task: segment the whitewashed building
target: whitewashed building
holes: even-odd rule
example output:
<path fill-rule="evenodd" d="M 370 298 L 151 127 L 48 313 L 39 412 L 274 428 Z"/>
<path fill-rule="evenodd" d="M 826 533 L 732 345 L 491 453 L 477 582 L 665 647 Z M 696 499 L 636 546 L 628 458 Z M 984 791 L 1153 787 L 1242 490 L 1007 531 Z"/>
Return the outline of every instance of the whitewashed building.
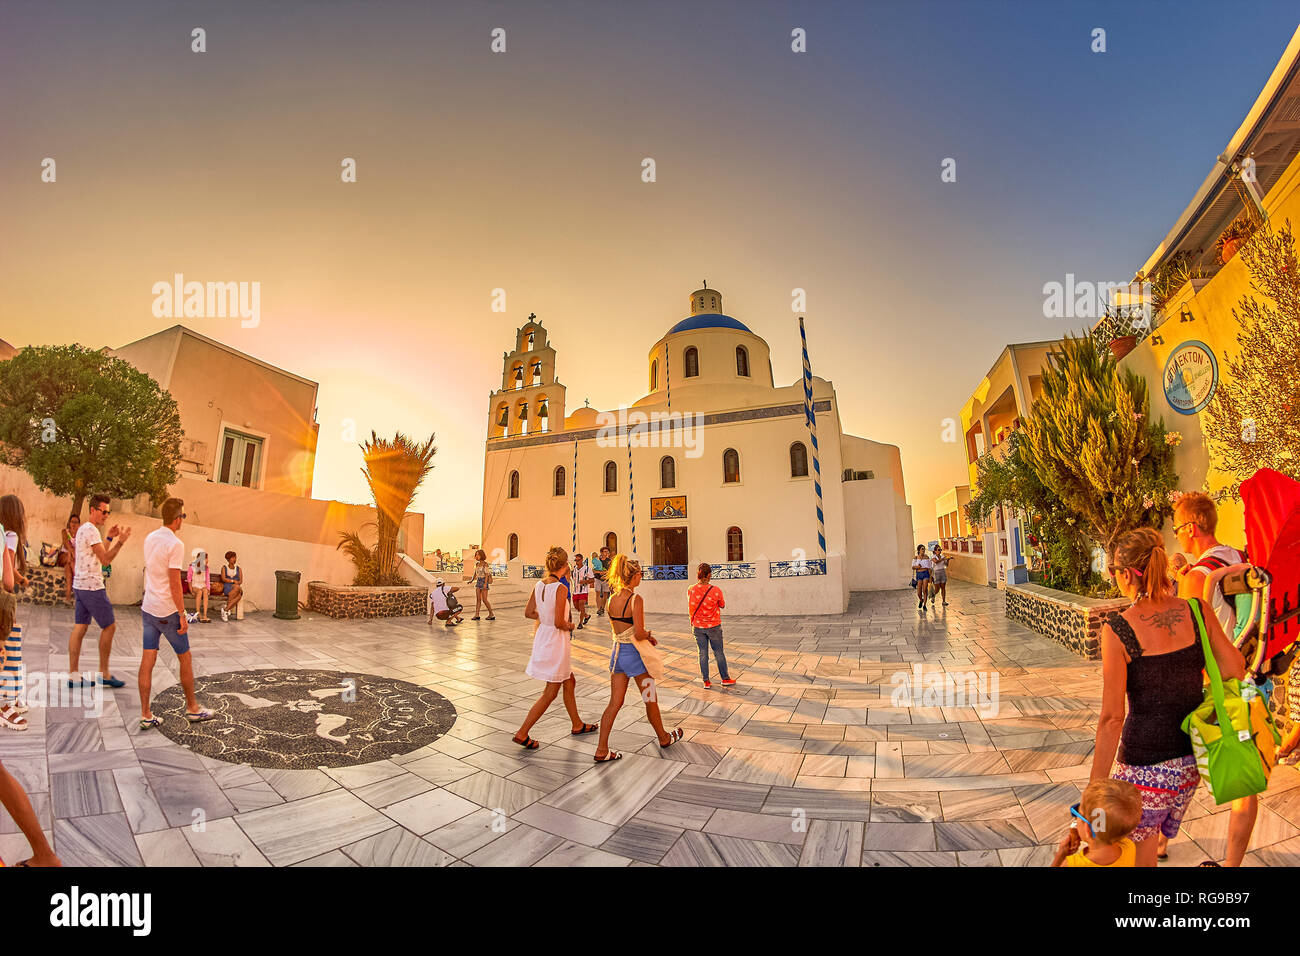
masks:
<path fill-rule="evenodd" d="M 741 613 L 782 614 L 839 613 L 846 607 L 850 590 L 904 587 L 908 581 L 913 534 L 898 448 L 843 433 L 833 384 L 811 377 L 819 451 L 825 548 L 820 545 L 813 447 L 807 422 L 803 379 L 782 387 L 774 384 L 768 343 L 722 311 L 722 294 L 706 287 L 691 294 L 690 312 L 651 347 L 647 357 L 647 393 L 620 410 L 568 409 L 565 386 L 557 379 L 557 354 L 541 321 L 531 315 L 504 356 L 502 381 L 489 397 L 482 525 L 483 547 L 521 581 L 539 574 L 546 550 L 554 544 L 589 555 L 603 545 L 636 555 L 646 568 L 642 593 L 653 611 L 685 608 L 684 581 L 693 582 L 698 561 L 715 565 L 715 581 L 725 581 L 728 610 Z M 790 351 L 799 349 L 792 322 Z"/>

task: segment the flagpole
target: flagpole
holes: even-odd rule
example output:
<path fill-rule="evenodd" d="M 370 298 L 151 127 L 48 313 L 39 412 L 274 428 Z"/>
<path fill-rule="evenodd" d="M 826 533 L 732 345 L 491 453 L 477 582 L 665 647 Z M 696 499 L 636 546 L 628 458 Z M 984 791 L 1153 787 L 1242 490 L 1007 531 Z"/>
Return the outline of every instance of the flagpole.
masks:
<path fill-rule="evenodd" d="M 812 376 L 803 319 L 800 315 L 799 324 L 801 342 L 806 421 L 811 437 L 819 549 L 822 560 L 826 558 L 826 551 L 823 496 L 813 393 Z"/>
<path fill-rule="evenodd" d="M 626 432 L 627 436 L 628 456 L 628 475 L 629 507 L 631 530 L 631 549 L 627 552 L 631 557 L 636 558 L 636 528 L 633 483 L 632 445 L 631 441 L 632 435 L 630 424 Z"/>

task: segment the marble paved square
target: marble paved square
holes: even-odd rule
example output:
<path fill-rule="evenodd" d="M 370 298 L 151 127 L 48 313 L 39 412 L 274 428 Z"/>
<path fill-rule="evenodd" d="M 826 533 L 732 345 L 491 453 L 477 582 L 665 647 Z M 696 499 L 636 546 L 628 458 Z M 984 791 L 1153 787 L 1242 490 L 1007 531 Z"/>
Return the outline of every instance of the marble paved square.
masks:
<path fill-rule="evenodd" d="M 919 618 L 910 591 L 856 593 L 843 616 L 801 618 L 724 617 L 726 651 L 736 686 L 702 688 L 695 644 L 681 616 L 652 616 L 648 623 L 666 650 L 666 678 L 659 692 L 666 725 L 685 730 L 683 742 L 661 751 L 634 694 L 616 719 L 611 743 L 626 759 L 609 765 L 593 765 L 595 735 L 574 738 L 559 700 L 531 732 L 543 747 L 527 753 L 510 740 L 541 686 L 524 675 L 531 630 L 517 607 L 451 631 L 416 618 L 342 622 L 309 614 L 291 623 L 258 613 L 241 622 L 192 626 L 196 671 L 200 677 L 238 671 L 304 670 L 373 675 L 430 689 L 455 706 L 455 723 L 429 745 L 351 766 L 281 769 L 220 760 L 191 751 L 158 731 L 138 731 L 139 612 L 121 607 L 113 664 L 129 686 L 109 693 L 96 717 L 78 708 L 33 707 L 29 732 L 0 735 L 0 758 L 25 786 L 66 865 L 572 866 L 1036 866 L 1048 863 L 1087 775 L 1100 696 L 1100 670 L 1006 618 L 998 591 L 952 582 L 950 607 Z M 1300 860 L 1300 773 L 1280 766 L 1264 799 L 1247 865 L 1296 865 Z M 598 618 L 573 641 L 579 707 L 584 720 L 597 722 L 608 696 L 606 619 Z M 28 674 L 65 669 L 70 610 L 21 607 Z M 1202 789 L 1170 851 L 1170 865 L 1191 865 L 1224 852 L 1227 818 Z M 936 695 L 933 676 L 981 674 L 997 701 Z M 5 817 L 0 820 L 0 857 L 20 860 L 29 849 Z M 154 679 L 155 694 L 176 683 L 175 658 L 164 649 Z"/>

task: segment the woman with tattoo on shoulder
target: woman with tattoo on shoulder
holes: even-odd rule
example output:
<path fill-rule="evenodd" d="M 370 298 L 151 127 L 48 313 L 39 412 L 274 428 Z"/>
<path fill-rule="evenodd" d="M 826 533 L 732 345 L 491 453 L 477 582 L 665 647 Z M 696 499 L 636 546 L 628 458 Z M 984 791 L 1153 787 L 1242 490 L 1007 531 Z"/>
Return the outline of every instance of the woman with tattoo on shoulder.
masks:
<path fill-rule="evenodd" d="M 1120 537 L 1109 571 L 1123 595 L 1134 602 L 1128 610 L 1114 615 L 1102 629 L 1103 697 L 1089 782 L 1114 778 L 1134 784 L 1143 798 L 1140 825 L 1129 835 L 1137 845 L 1137 866 L 1156 866 L 1158 835 L 1174 838 L 1199 781 L 1189 736 L 1181 728 L 1182 720 L 1202 702 L 1204 651 L 1189 601 L 1177 598 L 1168 577 L 1168 561 L 1161 536 L 1153 529 L 1141 528 Z M 1245 671 L 1244 657 L 1227 638 L 1213 610 L 1203 605 L 1200 609 L 1215 660 L 1224 678 L 1243 678 Z"/>

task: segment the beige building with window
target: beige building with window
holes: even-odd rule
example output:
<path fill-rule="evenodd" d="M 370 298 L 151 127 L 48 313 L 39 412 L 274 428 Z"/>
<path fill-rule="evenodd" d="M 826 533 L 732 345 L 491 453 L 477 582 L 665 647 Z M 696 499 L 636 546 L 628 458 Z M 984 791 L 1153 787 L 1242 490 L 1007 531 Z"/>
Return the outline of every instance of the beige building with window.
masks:
<path fill-rule="evenodd" d="M 315 416 L 318 384 L 263 361 L 179 325 L 109 351 L 149 375 L 176 400 L 184 432 L 179 470 L 183 477 L 309 498 L 311 494 L 318 432 Z"/>
<path fill-rule="evenodd" d="M 186 516 L 181 535 L 188 552 L 203 547 L 215 569 L 228 549 L 236 552 L 245 576 L 247 603 L 253 611 L 273 605 L 276 569 L 301 572 L 300 598 L 306 600 L 308 580 L 350 585 L 356 569 L 338 546 L 340 532 L 356 532 L 373 541 L 376 512 L 373 507 L 311 498 L 318 430 L 315 417 L 318 384 L 179 325 L 109 351 L 153 378 L 176 400 L 183 430 L 178 480 L 168 488 L 170 495 L 184 499 Z M 135 538 L 116 559 L 107 585 L 110 600 L 118 604 L 139 603 L 143 577 L 141 540 L 158 526 L 159 513 L 145 495 L 113 503 L 113 523 L 131 527 Z M 38 555 L 41 543 L 58 544 L 71 502 L 38 489 L 24 470 L 0 465 L 0 494 L 16 493 L 27 508 L 31 551 Z M 399 528 L 398 549 L 416 556 L 422 555 L 423 515 L 408 512 Z M 0 361 L 10 357 L 0 347 Z"/>
<path fill-rule="evenodd" d="M 533 574 L 552 544 L 590 554 L 603 545 L 636 555 L 651 568 L 642 592 L 653 607 L 676 611 L 683 600 L 681 579 L 694 577 L 694 565 L 706 560 L 728 575 L 728 608 L 753 613 L 834 613 L 844 610 L 850 590 L 900 587 L 906 583 L 913 530 L 898 448 L 843 433 L 833 384 L 813 378 L 821 478 L 826 560 L 820 547 L 813 458 L 801 380 L 782 387 L 774 383 L 768 343 L 723 311 L 721 292 L 706 287 L 691 294 L 689 313 L 652 346 L 647 357 L 647 393 L 620 410 L 567 409 L 566 387 L 556 378 L 556 353 L 540 320 L 531 315 L 504 356 L 501 384 L 488 397 L 482 544 L 496 562 L 513 562 Z"/>

